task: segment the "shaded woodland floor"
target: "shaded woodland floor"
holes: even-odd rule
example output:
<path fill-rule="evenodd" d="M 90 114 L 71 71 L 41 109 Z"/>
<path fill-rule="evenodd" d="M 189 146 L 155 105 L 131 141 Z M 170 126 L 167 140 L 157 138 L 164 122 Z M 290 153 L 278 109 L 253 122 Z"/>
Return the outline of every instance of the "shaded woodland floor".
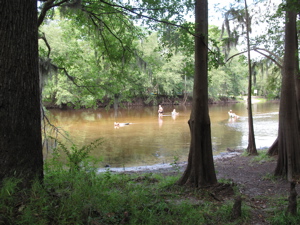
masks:
<path fill-rule="evenodd" d="M 153 167 L 142 170 L 117 172 L 110 168 L 99 174 L 97 168 L 90 168 L 89 173 L 85 170 L 63 170 L 58 161 L 54 161 L 46 167 L 46 171 L 43 184 L 37 180 L 29 190 L 18 189 L 17 184 L 18 180 L 6 180 L 0 191 L 0 224 L 90 224 L 94 225 L 119 224 L 166 224 L 175 225 L 179 224 L 228 225 L 259 225 L 270 224 L 275 225 L 300 224 L 300 209 L 295 217 L 287 214 L 290 185 L 286 180 L 277 178 L 272 175 L 276 165 L 276 157 L 268 158 L 264 152 L 255 157 L 243 156 L 239 153 L 234 152 L 215 158 L 215 165 L 218 183 L 213 186 L 202 188 L 175 185 L 186 167 L 186 163 L 173 163 L 167 167 L 161 168 Z M 297 183 L 296 190 L 300 194 L 300 187 Z"/>
<path fill-rule="evenodd" d="M 266 219 L 272 217 L 276 214 L 285 212 L 287 210 L 290 187 L 290 183 L 286 180 L 276 178 L 273 174 L 276 166 L 277 158 L 273 157 L 266 160 L 257 161 L 253 156 L 246 156 L 238 155 L 233 157 L 222 157 L 215 160 L 215 167 L 217 176 L 219 183 L 228 183 L 237 188 L 237 192 L 240 192 L 242 199 L 242 204 L 246 204 L 250 209 L 250 220 L 246 224 L 275 224 Z M 220 185 L 219 187 L 211 189 L 211 192 L 216 200 L 217 201 L 233 200 L 236 194 L 225 187 L 228 185 Z M 154 173 L 161 173 L 167 175 L 171 175 L 175 173 L 173 168 L 164 168 L 166 169 L 152 170 L 147 170 L 147 173 L 151 172 Z M 183 172 L 187 164 L 183 163 L 177 165 L 177 172 Z M 300 186 L 299 184 L 295 186 L 297 193 L 300 193 Z M 293 223 L 285 223 L 289 225 Z"/>
<path fill-rule="evenodd" d="M 217 179 L 228 179 L 237 185 L 239 190 L 242 195 L 244 204 L 246 204 L 250 206 L 252 210 L 252 224 L 270 224 L 264 219 L 267 217 L 271 217 L 275 210 L 287 211 L 288 199 L 290 188 L 290 183 L 286 180 L 282 179 L 278 179 L 272 175 L 276 166 L 277 158 L 275 157 L 270 161 L 264 161 L 258 162 L 254 161 L 252 156 L 245 157 L 243 156 L 239 156 L 229 159 L 221 159 L 216 162 Z M 296 185 L 296 189 L 297 193 L 300 193 L 300 185 Z M 280 204 L 281 209 L 277 208 Z M 278 202 L 284 203 L 282 205 Z"/>

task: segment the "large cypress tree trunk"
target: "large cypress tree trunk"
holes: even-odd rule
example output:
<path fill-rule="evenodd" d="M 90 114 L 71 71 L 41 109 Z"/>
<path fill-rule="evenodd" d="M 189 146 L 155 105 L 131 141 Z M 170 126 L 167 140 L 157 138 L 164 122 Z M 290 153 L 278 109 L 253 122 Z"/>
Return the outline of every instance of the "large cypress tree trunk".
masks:
<path fill-rule="evenodd" d="M 191 141 L 187 167 L 184 173 L 178 182 L 181 185 L 188 185 L 198 187 L 210 186 L 217 183 L 213 159 L 211 137 L 211 130 L 208 106 L 208 66 L 207 62 L 208 56 L 207 57 L 208 48 L 207 50 L 208 20 L 208 7 L 207 0 L 196 0 L 195 13 L 196 19 L 195 56 L 195 70 L 193 96 L 193 106 L 189 122 L 191 137 Z"/>
<path fill-rule="evenodd" d="M 300 127 L 299 114 L 297 104 L 296 92 L 295 77 L 298 71 L 297 67 L 298 65 L 296 41 L 297 41 L 296 18 L 296 13 L 291 5 L 292 1 L 288 0 L 287 3 L 286 22 L 285 29 L 285 50 L 282 83 L 280 104 L 279 119 L 278 148 L 278 162 L 275 171 L 275 175 L 287 177 L 291 181 L 295 176 L 300 174 L 300 133 L 299 129 Z"/>
<path fill-rule="evenodd" d="M 293 35 L 295 39 L 292 44 L 294 45 L 295 53 L 296 58 L 294 60 L 296 73 L 295 71 L 295 79 L 296 97 L 297 107 L 298 119 L 300 122 L 300 80 L 299 61 L 299 55 L 297 50 L 298 48 L 298 37 L 297 32 L 294 34 Z M 268 155 L 273 156 L 278 154 L 278 136 L 277 138 L 269 149 L 268 151 Z M 282 68 L 282 76 L 284 76 L 284 68 Z M 300 3 L 300 1 L 298 0 L 298 3 Z M 299 11 L 298 14 L 299 16 Z M 300 130 L 300 127 L 299 128 Z"/>
<path fill-rule="evenodd" d="M 1 123 L 0 130 L 0 186 L 4 178 L 11 177 L 23 178 L 23 187 L 29 187 L 32 180 L 36 177 L 43 178 L 43 163 L 41 137 L 41 126 L 40 103 L 38 63 L 38 40 L 37 17 L 37 0 L 0 0 L 0 102 L 0 119 Z"/>

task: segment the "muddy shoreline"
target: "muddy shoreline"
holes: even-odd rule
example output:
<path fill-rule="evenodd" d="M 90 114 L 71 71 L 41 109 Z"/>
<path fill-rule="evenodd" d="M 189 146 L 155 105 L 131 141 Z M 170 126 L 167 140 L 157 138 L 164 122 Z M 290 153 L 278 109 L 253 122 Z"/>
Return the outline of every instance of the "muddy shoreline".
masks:
<path fill-rule="evenodd" d="M 115 168 L 108 165 L 107 165 L 103 168 L 98 169 L 98 173 L 105 172 L 108 170 L 111 172 L 116 173 L 162 173 L 177 172 L 181 171 L 183 172 L 187 164 L 187 160 L 182 162 L 172 163 L 164 163 L 152 165 L 139 166 L 133 167 Z M 213 157 L 215 162 L 225 160 L 236 157 L 242 154 L 242 150 L 235 150 L 237 151 L 228 152 L 224 152 L 220 154 Z"/>

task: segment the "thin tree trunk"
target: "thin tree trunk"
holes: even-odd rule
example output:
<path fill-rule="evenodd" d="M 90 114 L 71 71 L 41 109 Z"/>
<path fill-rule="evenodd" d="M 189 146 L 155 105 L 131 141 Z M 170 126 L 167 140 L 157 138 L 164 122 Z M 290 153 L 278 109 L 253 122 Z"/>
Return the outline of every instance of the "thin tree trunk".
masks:
<path fill-rule="evenodd" d="M 249 17 L 247 5 L 247 1 L 245 0 L 244 0 L 245 4 L 246 16 L 247 39 L 248 60 L 248 68 L 249 72 L 248 85 L 248 102 L 247 106 L 248 110 L 248 125 L 249 129 L 248 140 L 248 145 L 247 150 L 248 154 L 253 155 L 257 155 L 257 151 L 256 147 L 254 131 L 253 119 L 252 110 L 252 103 L 251 98 L 252 98 L 251 94 L 252 90 L 252 70 L 251 61 L 250 48 L 249 25 Z"/>
<path fill-rule="evenodd" d="M 187 167 L 184 173 L 178 182 L 179 185 L 188 185 L 196 187 L 204 187 L 213 185 L 217 183 L 213 159 L 211 137 L 211 130 L 208 106 L 208 67 L 207 60 L 208 58 L 207 53 L 208 17 L 208 5 L 207 0 L 196 0 L 195 11 L 196 20 L 195 22 L 196 26 L 195 49 L 195 70 L 193 96 L 193 106 L 189 122 L 191 137 L 191 141 Z"/>

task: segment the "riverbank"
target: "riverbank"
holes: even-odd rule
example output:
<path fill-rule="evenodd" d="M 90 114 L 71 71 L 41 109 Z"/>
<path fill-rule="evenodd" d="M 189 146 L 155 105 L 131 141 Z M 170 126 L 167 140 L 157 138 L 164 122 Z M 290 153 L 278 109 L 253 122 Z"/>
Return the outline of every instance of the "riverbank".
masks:
<path fill-rule="evenodd" d="M 141 98 L 134 98 L 129 101 L 120 102 L 118 107 L 125 107 L 144 106 L 142 107 L 151 106 L 155 106 L 159 105 L 159 104 L 164 106 L 179 105 L 191 105 L 192 103 L 192 99 L 193 98 L 189 97 L 185 100 L 182 96 L 177 97 L 161 96 L 157 96 L 157 97 L 149 99 L 140 97 Z M 243 97 L 237 98 L 221 97 L 218 99 L 209 98 L 208 103 L 211 104 L 216 104 L 237 103 L 243 101 Z M 55 104 L 55 102 L 43 102 L 43 106 L 47 109 L 78 109 L 74 104 L 70 103 L 63 103 L 59 105 Z M 97 108 L 113 108 L 114 106 L 111 99 L 104 99 L 102 100 L 97 102 L 96 107 Z M 86 107 L 82 106 L 83 107 L 78 107 L 81 109 L 86 109 Z"/>
<path fill-rule="evenodd" d="M 0 190 L 0 224 L 145 224 L 154 225 L 168 224 L 172 225 L 183 224 L 189 225 L 200 224 L 210 224 L 227 225 L 231 224 L 260 225 L 277 224 L 275 225 L 300 224 L 300 211 L 294 216 L 286 214 L 288 206 L 289 184 L 286 180 L 276 178 L 272 174 L 276 164 L 276 157 L 267 157 L 264 153 L 257 156 L 245 156 L 238 154 L 234 155 L 230 153 L 225 157 L 215 158 L 215 168 L 218 181 L 216 185 L 204 188 L 198 188 L 176 185 L 187 164 L 173 164 L 172 170 L 168 169 L 151 171 L 147 171 L 115 173 L 109 170 L 103 173 L 95 173 L 95 168 L 90 168 L 88 173 L 84 170 L 76 170 L 62 169 L 58 161 L 49 162 L 45 168 L 45 174 L 43 183 L 35 182 L 31 190 L 19 190 L 16 179 L 6 180 Z M 237 195 L 241 198 L 240 207 L 235 207 L 237 203 Z M 299 193 L 299 184 L 295 189 Z M 240 209 L 241 214 L 236 213 Z"/>
<path fill-rule="evenodd" d="M 177 162 L 160 164 L 141 166 L 131 167 L 115 168 L 111 168 L 108 166 L 99 169 L 98 172 L 104 172 L 108 169 L 112 172 L 116 173 L 125 172 L 130 172 L 137 173 L 135 172 L 148 173 L 148 172 L 155 173 L 171 173 L 175 171 L 181 171 L 183 172 L 187 164 L 186 160 L 183 162 Z M 229 152 L 224 152 L 219 155 L 217 155 L 213 157 L 215 162 L 220 161 L 238 156 L 238 155 L 242 154 L 242 151 L 238 150 L 237 151 Z"/>
<path fill-rule="evenodd" d="M 192 99 L 193 98 L 189 97 L 185 100 L 182 96 L 173 97 L 165 96 L 158 96 L 150 99 L 139 97 L 141 98 L 134 98 L 129 101 L 120 102 L 119 107 L 150 106 L 165 105 L 163 106 L 180 105 L 192 105 Z M 208 99 L 208 104 L 212 105 L 215 104 L 232 104 L 242 102 L 247 102 L 247 96 L 239 96 L 235 97 L 221 97 L 217 99 L 211 98 Z M 43 102 L 43 106 L 47 109 L 88 109 L 84 106 L 80 107 L 75 107 L 75 105 L 71 103 L 63 103 L 60 105 L 56 105 L 55 102 Z M 112 100 L 107 98 L 97 102 L 95 108 L 113 108 Z M 252 96 L 252 103 L 255 103 L 269 101 L 274 101 L 278 103 L 279 99 L 269 100 L 262 96 Z"/>
<path fill-rule="evenodd" d="M 240 195 L 242 198 L 242 206 L 246 206 L 250 209 L 249 220 L 245 224 L 254 224 L 258 225 L 269 224 L 299 224 L 297 218 L 299 219 L 300 217 L 295 217 L 295 220 L 291 219 L 292 221 L 296 221 L 296 223 L 292 222 L 288 223 L 290 219 L 285 215 L 288 205 L 287 199 L 288 199 L 290 187 L 290 183 L 286 179 L 276 178 L 273 174 L 276 166 L 277 156 L 269 157 L 265 155 L 266 151 L 262 151 L 259 156 L 245 156 L 239 152 L 230 153 L 214 158 L 215 168 L 218 182 L 228 184 L 236 189 L 236 193 L 234 195 L 229 189 L 224 187 L 220 189 L 211 189 L 214 198 L 221 202 L 230 200 L 233 201 L 236 195 Z M 184 171 L 186 167 L 186 161 L 169 167 L 159 168 L 149 168 L 142 170 L 130 171 L 124 172 L 127 174 L 159 174 L 165 176 L 170 176 L 181 175 Z M 300 193 L 300 185 L 296 185 L 296 189 L 297 193 Z M 270 222 L 270 221 L 282 220 L 282 222 L 277 221 L 276 223 Z"/>

